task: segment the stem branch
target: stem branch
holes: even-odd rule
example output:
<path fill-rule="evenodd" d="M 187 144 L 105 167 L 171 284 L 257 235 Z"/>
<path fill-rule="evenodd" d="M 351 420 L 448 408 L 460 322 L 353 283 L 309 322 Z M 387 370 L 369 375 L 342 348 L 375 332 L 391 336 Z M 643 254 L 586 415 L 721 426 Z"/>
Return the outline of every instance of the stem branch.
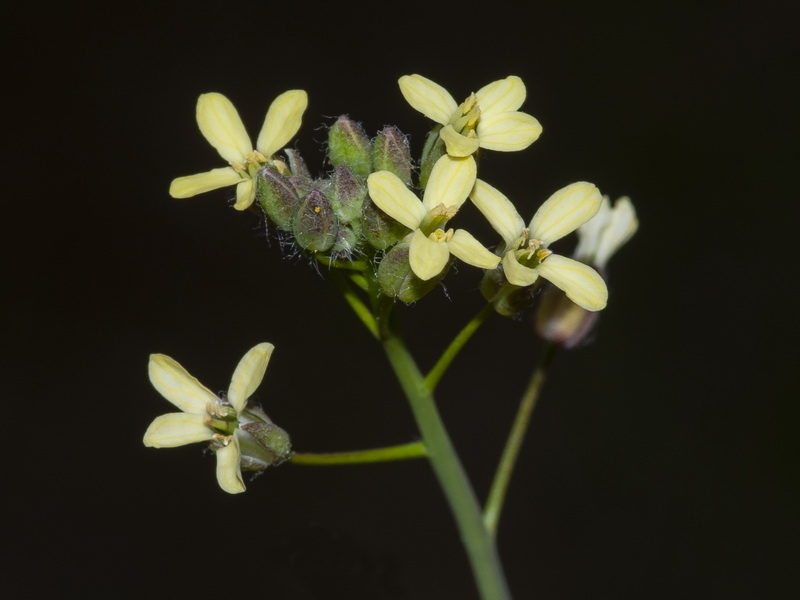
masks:
<path fill-rule="evenodd" d="M 535 407 L 542 387 L 545 381 L 547 369 L 552 361 L 555 354 L 556 346 L 550 343 L 545 349 L 544 354 L 539 365 L 533 374 L 526 390 L 523 395 L 492 484 L 484 512 L 484 523 L 488 531 L 492 536 L 496 536 L 497 529 L 500 516 L 511 477 Z"/>
<path fill-rule="evenodd" d="M 295 453 L 290 461 L 295 464 L 325 466 L 329 465 L 360 464 L 378 462 L 395 461 L 426 457 L 428 454 L 424 444 L 419 441 L 405 444 L 381 448 L 345 452 L 329 453 Z"/>

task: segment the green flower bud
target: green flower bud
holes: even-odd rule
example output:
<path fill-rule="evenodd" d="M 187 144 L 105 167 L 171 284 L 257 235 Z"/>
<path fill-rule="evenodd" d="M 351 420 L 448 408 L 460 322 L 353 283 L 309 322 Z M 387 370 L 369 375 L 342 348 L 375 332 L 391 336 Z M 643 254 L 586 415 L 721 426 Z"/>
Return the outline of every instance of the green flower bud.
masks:
<path fill-rule="evenodd" d="M 327 192 L 327 196 L 334 211 L 342 222 L 348 223 L 360 217 L 364 201 L 367 196 L 367 186 L 363 179 L 355 175 L 346 166 L 337 166 L 331 177 L 330 186 Z"/>
<path fill-rule="evenodd" d="M 299 197 L 290 179 L 281 174 L 274 168 L 270 166 L 266 166 L 258 171 L 256 182 L 256 200 L 270 220 L 274 222 L 279 229 L 288 231 L 292 229 L 292 218 L 299 202 Z"/>
<path fill-rule="evenodd" d="M 353 222 L 339 227 L 336 240 L 332 248 L 331 253 L 336 256 L 351 257 L 355 251 L 358 245 L 360 228 L 357 226 L 357 222 Z"/>
<path fill-rule="evenodd" d="M 377 134 L 373 142 L 373 167 L 375 171 L 385 170 L 394 174 L 408 187 L 411 183 L 411 171 L 412 163 L 409 143 L 406 137 L 397 127 L 387 126 Z"/>
<path fill-rule="evenodd" d="M 388 215 L 376 206 L 368 196 L 363 205 L 362 212 L 362 235 L 370 245 L 379 250 L 383 250 L 393 245 L 405 237 L 411 230 Z"/>
<path fill-rule="evenodd" d="M 293 176 L 301 176 L 311 180 L 311 174 L 305 162 L 299 152 L 293 149 L 288 148 L 284 150 L 289 163 L 289 168 Z"/>
<path fill-rule="evenodd" d="M 317 190 L 313 190 L 299 203 L 292 222 L 292 229 L 298 244 L 305 249 L 315 252 L 324 252 L 330 249 L 336 240 L 338 231 L 338 221 L 325 195 Z"/>
<path fill-rule="evenodd" d="M 452 257 L 440 274 L 428 280 L 423 280 L 416 276 L 411 269 L 409 262 L 409 243 L 399 243 L 387 252 L 379 264 L 378 271 L 378 282 L 383 293 L 391 297 L 395 297 L 408 304 L 419 300 L 431 291 L 445 276 L 454 261 Z"/>
<path fill-rule="evenodd" d="M 532 304 L 537 286 L 519 287 L 508 283 L 501 269 L 486 271 L 481 284 L 481 291 L 485 299 L 493 304 L 494 310 L 503 317 L 517 318 Z"/>
<path fill-rule="evenodd" d="M 419 184 L 422 189 L 426 187 L 431 171 L 436 163 L 446 152 L 446 145 L 439 135 L 442 125 L 437 125 L 429 132 L 423 149 L 419 180 Z"/>
<path fill-rule="evenodd" d="M 287 432 L 273 423 L 257 422 L 242 424 L 241 429 L 250 435 L 255 443 L 250 443 L 250 440 L 241 440 L 242 452 L 242 465 L 245 470 L 262 470 L 268 466 L 279 465 L 292 457 L 292 453 L 290 438 Z"/>
<path fill-rule="evenodd" d="M 370 141 L 360 124 L 352 120 L 347 115 L 341 115 L 330 128 L 328 134 L 328 157 L 330 162 L 334 167 L 345 166 L 358 176 L 365 178 L 372 172 L 371 145 Z"/>

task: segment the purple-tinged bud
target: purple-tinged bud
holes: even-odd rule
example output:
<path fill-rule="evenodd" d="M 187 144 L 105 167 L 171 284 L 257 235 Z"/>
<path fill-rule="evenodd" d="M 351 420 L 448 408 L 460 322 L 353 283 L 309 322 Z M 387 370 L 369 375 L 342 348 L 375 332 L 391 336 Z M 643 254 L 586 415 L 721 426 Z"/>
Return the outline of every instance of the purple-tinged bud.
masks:
<path fill-rule="evenodd" d="M 281 174 L 274 168 L 270 166 L 265 166 L 258 171 L 256 181 L 256 200 L 270 220 L 274 222 L 279 229 L 287 231 L 292 230 L 292 218 L 300 200 L 295 188 L 290 179 Z"/>
<path fill-rule="evenodd" d="M 406 186 L 410 186 L 412 163 L 409 143 L 406 136 L 395 126 L 386 126 L 378 134 L 373 141 L 373 167 L 375 171 L 387 170 L 397 176 Z"/>
<path fill-rule="evenodd" d="M 346 166 L 337 166 L 331 177 L 327 195 L 333 209 L 341 222 L 348 223 L 360 217 L 364 201 L 367 196 L 367 186 L 363 179 L 355 175 Z"/>
<path fill-rule="evenodd" d="M 325 195 L 321 191 L 313 190 L 299 203 L 292 222 L 292 229 L 298 244 L 305 249 L 315 252 L 325 252 L 331 248 L 336 241 L 338 230 L 338 220 L 331 207 Z"/>

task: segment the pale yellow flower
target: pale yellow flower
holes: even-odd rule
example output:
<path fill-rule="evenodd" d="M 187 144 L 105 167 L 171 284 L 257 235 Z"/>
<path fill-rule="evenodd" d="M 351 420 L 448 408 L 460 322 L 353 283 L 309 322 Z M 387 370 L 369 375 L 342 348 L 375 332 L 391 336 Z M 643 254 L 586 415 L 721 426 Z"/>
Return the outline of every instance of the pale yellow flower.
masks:
<path fill-rule="evenodd" d="M 471 95 L 459 105 L 445 88 L 424 77 L 416 74 L 400 77 L 399 82 L 401 92 L 411 106 L 442 126 L 440 135 L 446 146 L 448 154 L 457 157 L 469 156 L 480 148 L 507 152 L 525 149 L 537 139 L 543 130 L 537 119 L 517 110 L 525 100 L 526 90 L 520 77 L 512 76 L 490 83 Z"/>
<path fill-rule="evenodd" d="M 477 179 L 470 198 L 505 242 L 503 269 L 507 279 L 511 284 L 524 287 L 531 285 L 541 276 L 563 290 L 572 301 L 588 311 L 598 311 L 606 306 L 608 294 L 604 280 L 594 269 L 576 260 L 555 254 L 548 248 L 550 244 L 570 233 L 593 217 L 600 207 L 602 196 L 593 184 L 585 182 L 574 183 L 556 192 L 539 208 L 527 227 L 508 198 L 487 183 Z"/>
<path fill-rule="evenodd" d="M 231 185 L 237 185 L 235 209 L 245 211 L 255 200 L 255 174 L 262 165 L 275 163 L 272 157 L 298 132 L 303 114 L 307 106 L 307 93 L 302 90 L 290 90 L 277 97 L 270 106 L 256 144 L 255 149 L 234 106 L 224 95 L 217 93 L 202 94 L 198 100 L 196 112 L 197 121 L 202 134 L 227 162 L 229 166 L 194 175 L 176 178 L 171 184 L 169 192 L 172 197 L 185 198 Z"/>
<path fill-rule="evenodd" d="M 149 370 L 150 381 L 159 393 L 183 412 L 165 414 L 156 418 L 148 428 L 143 440 L 145 446 L 160 448 L 175 447 L 198 442 L 209 442 L 217 457 L 216 479 L 223 490 L 232 494 L 245 491 L 241 470 L 243 447 L 247 448 L 246 459 L 250 461 L 257 459 L 259 453 L 264 454 L 250 434 L 241 429 L 240 424 L 250 421 L 247 406 L 248 400 L 261 383 L 274 346 L 268 343 L 261 343 L 246 353 L 239 363 L 234 373 L 226 396 L 222 400 L 188 373 L 178 362 L 163 354 L 150 355 Z"/>
<path fill-rule="evenodd" d="M 455 159 L 445 154 L 434 165 L 421 202 L 396 175 L 386 171 L 379 171 L 371 174 L 368 179 L 369 194 L 375 204 L 388 215 L 412 230 L 405 240 L 410 243 L 409 260 L 412 271 L 422 280 L 428 280 L 442 272 L 452 254 L 468 264 L 486 269 L 494 268 L 499 262 L 499 258 L 487 249 L 466 230 L 445 229 L 448 220 L 452 218 L 466 199 L 475 181 L 477 169 L 473 157 Z"/>
<path fill-rule="evenodd" d="M 619 198 L 612 207 L 608 196 L 604 196 L 597 214 L 577 229 L 578 243 L 573 254 L 575 258 L 594 266 L 603 273 L 611 256 L 632 237 L 638 228 L 638 221 L 633 205 L 628 197 Z"/>

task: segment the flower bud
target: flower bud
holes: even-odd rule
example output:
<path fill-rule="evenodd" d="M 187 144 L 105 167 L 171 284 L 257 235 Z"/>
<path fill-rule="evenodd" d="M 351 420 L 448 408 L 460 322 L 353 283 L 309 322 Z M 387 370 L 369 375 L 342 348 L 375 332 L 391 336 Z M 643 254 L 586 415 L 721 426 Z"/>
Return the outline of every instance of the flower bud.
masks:
<path fill-rule="evenodd" d="M 358 176 L 365 178 L 372 172 L 371 147 L 370 140 L 359 123 L 352 120 L 347 115 L 341 115 L 330 128 L 328 134 L 328 157 L 330 162 L 334 167 L 345 166 Z"/>
<path fill-rule="evenodd" d="M 332 248 L 331 253 L 336 256 L 351 258 L 355 251 L 359 242 L 359 236 L 360 228 L 357 221 L 339 226 L 336 240 Z"/>
<path fill-rule="evenodd" d="M 299 204 L 293 218 L 292 229 L 298 244 L 305 249 L 315 252 L 324 252 L 330 249 L 336 240 L 338 229 L 338 221 L 325 195 L 317 190 L 312 190 Z"/>
<path fill-rule="evenodd" d="M 542 297 L 537 309 L 535 323 L 537 334 L 541 337 L 569 349 L 579 345 L 592 330 L 598 318 L 600 313 L 587 311 L 570 300 L 564 292 L 554 286 L 548 286 Z"/>
<path fill-rule="evenodd" d="M 298 151 L 288 148 L 287 147 L 284 151 L 287 157 L 289 164 L 289 168 L 293 176 L 300 176 L 311 180 L 311 174 L 304 160 Z"/>
<path fill-rule="evenodd" d="M 362 207 L 362 235 L 370 245 L 377 249 L 382 250 L 388 248 L 399 241 L 407 235 L 411 230 L 391 217 L 376 206 L 368 196 Z"/>
<path fill-rule="evenodd" d="M 258 171 L 256 182 L 256 199 L 259 204 L 270 220 L 274 222 L 279 229 L 288 231 L 292 229 L 292 218 L 299 201 L 299 197 L 290 179 L 281 174 L 274 168 L 270 166 L 266 166 Z"/>
<path fill-rule="evenodd" d="M 445 276 L 454 261 L 452 257 L 439 275 L 435 276 L 428 280 L 423 280 L 416 276 L 411 269 L 409 261 L 409 243 L 399 243 L 386 253 L 378 266 L 378 282 L 384 294 L 398 299 L 408 304 L 419 300 L 431 291 Z"/>
<path fill-rule="evenodd" d="M 331 177 L 330 184 L 327 194 L 330 204 L 341 222 L 348 223 L 360 217 L 364 201 L 367 195 L 367 186 L 363 179 L 356 176 L 346 166 L 337 166 Z"/>
<path fill-rule="evenodd" d="M 437 124 L 428 134 L 423 150 L 420 168 L 419 185 L 423 189 L 427 186 L 427 182 L 434 165 L 446 152 L 446 145 L 439 135 L 442 126 Z"/>
<path fill-rule="evenodd" d="M 373 167 L 375 171 L 385 170 L 394 174 L 408 187 L 411 183 L 411 171 L 412 163 L 409 143 L 406 137 L 397 127 L 387 126 L 378 133 L 373 142 Z"/>
<path fill-rule="evenodd" d="M 533 302 L 535 291 L 538 287 L 537 285 L 521 287 L 510 284 L 500 269 L 486 271 L 481 284 L 481 293 L 487 301 L 492 303 L 495 311 L 502 316 L 513 318 L 519 317 Z"/>

